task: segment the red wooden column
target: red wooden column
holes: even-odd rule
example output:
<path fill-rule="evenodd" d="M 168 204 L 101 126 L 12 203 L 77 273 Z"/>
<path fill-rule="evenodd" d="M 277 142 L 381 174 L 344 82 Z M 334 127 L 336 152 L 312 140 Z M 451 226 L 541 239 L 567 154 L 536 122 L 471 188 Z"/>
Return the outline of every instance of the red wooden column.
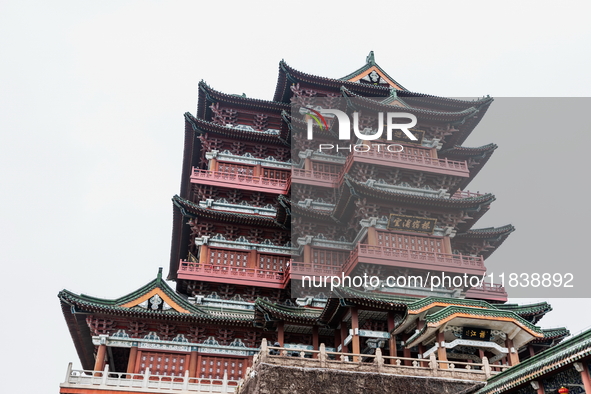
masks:
<path fill-rule="evenodd" d="M 131 348 L 130 351 L 127 368 L 127 373 L 131 373 L 129 374 L 135 373 L 135 367 L 138 350 L 138 346 L 137 343 L 134 343 Z"/>
<path fill-rule="evenodd" d="M 349 348 L 348 346 L 344 344 L 345 340 L 349 334 L 348 329 L 346 322 L 342 321 L 341 322 L 340 328 L 341 338 L 341 342 L 342 346 L 341 351 L 343 353 L 347 353 L 349 352 Z"/>
<path fill-rule="evenodd" d="M 575 369 L 580 372 L 582 380 L 584 387 L 585 393 L 591 393 L 591 379 L 588 367 L 586 363 L 586 361 L 582 362 L 580 362 L 574 363 Z"/>
<path fill-rule="evenodd" d="M 515 348 L 512 340 L 508 338 L 506 340 L 506 346 L 509 351 L 507 358 L 510 366 L 514 366 L 520 363 L 518 355 L 517 350 L 516 348 L 515 351 L 516 352 L 512 352 L 511 348 Z"/>
<path fill-rule="evenodd" d="M 439 346 L 437 349 L 438 356 L 438 360 L 443 361 L 447 361 L 447 357 L 446 348 L 442 346 L 442 343 L 446 343 L 445 342 L 444 332 L 440 331 L 437 334 L 437 341 Z M 448 368 L 448 364 L 446 363 L 440 363 L 439 366 L 440 369 L 446 369 Z"/>
<path fill-rule="evenodd" d="M 377 231 L 375 227 L 368 227 L 367 236 L 367 243 L 370 245 L 376 246 L 378 244 L 377 241 Z"/>
<path fill-rule="evenodd" d="M 202 245 L 200 246 L 199 257 L 199 263 L 202 264 L 207 264 L 209 259 L 209 250 L 207 245 Z"/>
<path fill-rule="evenodd" d="M 312 339 L 313 349 L 315 350 L 319 350 L 319 327 L 316 325 L 315 324 L 312 328 Z M 313 358 L 317 358 L 318 356 L 318 354 L 314 353 L 313 356 Z"/>
<path fill-rule="evenodd" d="M 277 342 L 279 343 L 280 347 L 283 347 L 284 345 L 284 322 L 282 321 L 277 323 L 277 332 L 278 330 Z"/>
<path fill-rule="evenodd" d="M 339 345 L 341 345 L 343 340 L 341 337 L 341 330 L 339 329 L 335 329 L 334 332 L 334 346 L 335 350 L 337 349 Z"/>
<path fill-rule="evenodd" d="M 259 268 L 259 264 L 257 251 L 258 250 L 254 249 L 249 252 L 247 266 L 248 268 L 252 268 L 256 269 Z"/>
<path fill-rule="evenodd" d="M 195 377 L 199 378 L 200 377 L 200 373 L 202 362 L 202 355 L 199 353 L 197 353 L 197 365 L 195 371 Z M 250 361 L 250 358 L 249 359 Z"/>
<path fill-rule="evenodd" d="M 388 316 L 388 332 L 390 333 L 389 346 L 389 354 L 392 358 L 397 356 L 396 341 L 396 337 L 393 333 L 393 332 L 395 328 L 394 313 L 389 311 Z M 389 363 L 391 364 L 395 364 L 395 360 L 390 358 Z"/>
<path fill-rule="evenodd" d="M 106 344 L 100 344 L 98 348 L 97 355 L 95 361 L 94 370 L 97 371 L 102 371 L 104 368 L 105 364 L 106 348 Z"/>
<path fill-rule="evenodd" d="M 352 353 L 360 354 L 360 341 L 358 333 L 359 328 L 358 309 L 354 306 L 351 310 L 351 324 L 353 332 L 352 345 Z M 352 361 L 356 362 L 360 361 L 358 356 L 354 356 Z"/>
<path fill-rule="evenodd" d="M 411 350 L 405 345 L 407 345 L 407 341 L 410 337 L 412 335 L 408 334 L 404 334 L 403 337 L 404 342 L 403 351 L 403 357 L 406 358 L 410 358 L 411 356 Z M 409 366 L 411 365 L 411 361 L 407 360 L 404 360 L 402 365 Z"/>
<path fill-rule="evenodd" d="M 198 366 L 197 367 L 198 359 L 198 355 L 197 350 L 192 350 L 190 354 L 189 367 L 189 377 L 196 377 Z"/>

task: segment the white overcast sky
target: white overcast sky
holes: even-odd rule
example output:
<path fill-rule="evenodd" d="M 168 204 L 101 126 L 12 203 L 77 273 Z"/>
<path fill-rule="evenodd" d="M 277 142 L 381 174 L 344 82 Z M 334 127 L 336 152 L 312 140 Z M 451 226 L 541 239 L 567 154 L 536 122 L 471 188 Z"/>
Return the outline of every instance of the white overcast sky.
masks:
<path fill-rule="evenodd" d="M 489 94 L 494 97 L 591 96 L 591 34 L 589 1 L 375 1 L 371 2 L 269 1 L 204 2 L 194 1 L 16 1 L 0 0 L 0 68 L 1 260 L 4 279 L 0 331 L 2 358 L 3 391 L 13 393 L 56 392 L 70 360 L 80 366 L 56 297 L 60 289 L 112 298 L 134 290 L 155 277 L 159 265 L 168 270 L 172 215 L 171 196 L 179 191 L 185 111 L 195 112 L 198 80 L 204 79 L 217 90 L 266 99 L 273 97 L 279 62 L 282 58 L 298 70 L 337 79 L 362 66 L 369 51 L 374 49 L 377 62 L 409 90 L 444 96 L 474 97 Z M 576 332 L 590 325 L 587 300 L 552 300 L 555 310 L 540 322 L 543 327 L 566 325 Z M 503 193 L 479 225 L 504 225 L 524 209 L 511 192 Z M 508 172 L 496 155 L 488 162 L 482 190 L 495 192 L 495 182 L 500 188 Z M 572 206 L 566 197 L 580 186 L 576 182 L 546 207 L 555 213 L 572 208 L 588 220 L 590 211 L 585 204 Z M 519 252 L 520 242 L 529 238 L 523 218 L 516 232 L 502 247 Z M 567 138 L 574 143 L 590 133 L 588 122 L 579 129 L 556 133 L 556 139 Z M 588 184 L 588 166 L 567 169 L 578 174 L 578 182 Z M 494 135 L 478 135 L 477 141 L 500 143 L 499 151 L 512 149 L 496 140 Z M 580 248 L 580 263 L 589 264 L 589 253 Z M 539 247 L 569 248 L 573 245 L 539 243 Z M 499 252 L 492 259 L 510 259 L 512 255 Z M 559 163 L 556 153 L 549 149 L 546 155 Z"/>

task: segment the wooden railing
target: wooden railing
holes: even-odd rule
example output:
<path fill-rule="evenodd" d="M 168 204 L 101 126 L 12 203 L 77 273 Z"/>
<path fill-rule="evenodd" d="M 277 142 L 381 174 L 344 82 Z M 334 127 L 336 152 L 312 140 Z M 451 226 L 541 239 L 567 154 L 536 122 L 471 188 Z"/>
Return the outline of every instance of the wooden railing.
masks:
<path fill-rule="evenodd" d="M 359 261 L 360 258 L 374 258 L 382 260 L 375 263 L 387 265 L 383 260 L 390 260 L 403 263 L 398 265 L 404 266 L 404 262 L 413 263 L 430 264 L 438 266 L 440 268 L 458 268 L 481 271 L 485 269 L 484 264 L 483 256 L 469 256 L 458 254 L 438 253 L 434 252 L 405 249 L 382 246 L 378 246 L 363 244 L 359 244 L 351 253 L 343 268 L 344 274 L 350 274 L 354 267 Z M 371 261 L 363 261 L 366 263 L 371 263 Z"/>
<path fill-rule="evenodd" d="M 189 261 L 181 260 L 177 276 L 181 279 L 187 279 L 210 278 L 216 280 L 226 281 L 226 283 L 239 283 L 246 282 L 250 283 L 257 282 L 262 286 L 268 284 L 283 288 L 289 280 L 290 276 L 290 269 L 289 265 L 284 271 L 277 271 L 264 269 L 240 267 L 225 265 L 219 265 L 196 263 Z"/>
<path fill-rule="evenodd" d="M 403 168 L 432 170 L 435 172 L 442 172 L 451 175 L 455 175 L 465 177 L 469 177 L 469 169 L 466 161 L 453 161 L 453 160 L 433 158 L 420 155 L 414 155 L 402 152 L 392 152 L 370 150 L 366 152 L 360 152 L 354 151 L 349 155 L 341 173 L 339 177 L 339 183 L 344 175 L 348 173 L 355 160 L 359 160 L 364 161 L 369 160 L 375 164 L 387 166 L 389 162 L 396 163 Z"/>
<path fill-rule="evenodd" d="M 269 178 L 244 174 L 197 169 L 193 167 L 191 177 L 191 182 L 199 183 L 231 188 L 241 188 L 249 190 L 255 190 L 284 193 L 289 189 L 290 183 L 290 179 L 281 179 Z"/>
<path fill-rule="evenodd" d="M 302 181 L 304 184 L 307 181 L 315 182 L 322 186 L 331 187 L 336 187 L 336 184 L 339 178 L 339 174 L 330 173 L 311 170 L 307 170 L 294 168 L 292 171 L 292 181 Z"/>
<path fill-rule="evenodd" d="M 72 363 L 69 363 L 65 381 L 60 384 L 60 388 L 86 390 L 80 393 L 93 393 L 97 390 L 125 391 L 134 392 L 181 393 L 217 393 L 222 394 L 235 393 L 239 382 L 235 380 L 228 380 L 225 373 L 223 379 L 201 378 L 195 378 L 189 377 L 189 370 L 184 375 L 179 377 L 151 374 L 148 368 L 144 374 L 134 374 L 119 372 L 110 372 L 108 364 L 103 371 L 77 370 L 72 369 Z"/>

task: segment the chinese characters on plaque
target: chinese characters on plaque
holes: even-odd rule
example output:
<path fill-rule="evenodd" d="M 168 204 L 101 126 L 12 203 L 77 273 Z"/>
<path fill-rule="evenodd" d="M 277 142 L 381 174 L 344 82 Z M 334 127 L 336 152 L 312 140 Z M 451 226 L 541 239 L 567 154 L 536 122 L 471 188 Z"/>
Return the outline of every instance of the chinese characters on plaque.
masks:
<path fill-rule="evenodd" d="M 425 131 L 413 128 L 408 130 L 418 139 L 416 141 L 409 138 L 405 133 L 400 130 L 392 130 L 392 139 L 386 141 L 389 142 L 394 141 L 414 144 L 421 145 L 425 134 Z"/>
<path fill-rule="evenodd" d="M 478 328 L 470 327 L 463 327 L 462 335 L 462 339 L 489 341 L 491 334 L 491 330 L 489 329 Z"/>
<path fill-rule="evenodd" d="M 431 218 L 427 218 L 404 215 L 391 214 L 389 219 L 388 226 L 388 230 L 397 230 L 415 232 L 428 234 L 432 234 L 434 231 L 437 219 Z"/>

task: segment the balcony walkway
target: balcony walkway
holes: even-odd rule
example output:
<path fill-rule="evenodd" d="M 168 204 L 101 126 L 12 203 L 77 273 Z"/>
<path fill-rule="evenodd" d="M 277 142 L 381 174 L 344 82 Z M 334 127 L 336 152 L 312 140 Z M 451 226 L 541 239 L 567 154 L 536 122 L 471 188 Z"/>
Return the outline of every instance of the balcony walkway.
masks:
<path fill-rule="evenodd" d="M 245 190 L 257 191 L 281 194 L 285 194 L 289 190 L 290 184 L 290 180 L 286 180 L 267 178 L 259 176 L 245 175 L 234 173 L 206 170 L 202 170 L 193 168 L 190 179 L 191 183 L 195 183 L 215 186 L 227 188 L 237 188 Z"/>
<path fill-rule="evenodd" d="M 350 275 L 359 263 L 382 265 L 392 267 L 401 267 L 432 271 L 439 271 L 472 275 L 483 275 L 486 270 L 482 256 L 475 257 L 458 254 L 450 254 L 389 247 L 359 244 L 351 253 L 343 268 L 344 275 Z"/>
<path fill-rule="evenodd" d="M 113 393 L 122 393 L 126 392 L 139 393 L 163 393 L 192 394 L 211 393 L 226 394 L 235 393 L 239 382 L 234 380 L 228 380 L 224 374 L 224 379 L 190 378 L 188 370 L 183 377 L 176 377 L 150 374 L 149 368 L 145 374 L 132 374 L 120 372 L 110 372 L 107 365 L 104 371 L 72 370 L 72 363 L 69 363 L 65 381 L 60 384 L 60 394 L 94 394 L 98 392 Z"/>

